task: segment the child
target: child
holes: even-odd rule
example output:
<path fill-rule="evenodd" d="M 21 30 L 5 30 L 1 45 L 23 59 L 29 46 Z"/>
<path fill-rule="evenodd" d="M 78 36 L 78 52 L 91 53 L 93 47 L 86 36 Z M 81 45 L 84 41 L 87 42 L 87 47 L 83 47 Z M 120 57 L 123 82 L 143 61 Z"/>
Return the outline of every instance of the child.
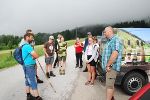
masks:
<path fill-rule="evenodd" d="M 82 54 L 83 48 L 83 44 L 84 43 L 80 42 L 80 40 L 78 36 L 76 39 L 76 42 L 74 46 L 75 47 L 76 57 L 76 69 L 78 67 L 81 68 L 83 67 L 82 62 Z M 79 61 L 80 63 L 80 67 L 79 66 Z"/>
<path fill-rule="evenodd" d="M 58 52 L 58 57 L 60 68 L 59 73 L 60 71 L 60 75 L 65 75 L 66 59 L 67 53 L 67 44 L 64 40 L 64 39 L 63 35 L 60 39 L 60 42 L 58 43 L 59 47 Z"/>

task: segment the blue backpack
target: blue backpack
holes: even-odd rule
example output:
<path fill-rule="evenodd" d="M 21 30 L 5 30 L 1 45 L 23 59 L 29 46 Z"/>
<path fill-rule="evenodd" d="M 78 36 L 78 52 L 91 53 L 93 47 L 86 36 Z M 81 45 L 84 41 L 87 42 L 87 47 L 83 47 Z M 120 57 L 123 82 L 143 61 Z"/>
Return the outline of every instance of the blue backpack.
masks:
<path fill-rule="evenodd" d="M 20 47 L 16 48 L 13 54 L 14 57 L 17 62 L 22 65 L 24 64 L 24 60 L 25 60 L 29 54 L 25 57 L 25 59 L 23 59 L 22 54 L 22 48 L 24 45 L 28 45 L 26 44 L 25 44 Z"/>

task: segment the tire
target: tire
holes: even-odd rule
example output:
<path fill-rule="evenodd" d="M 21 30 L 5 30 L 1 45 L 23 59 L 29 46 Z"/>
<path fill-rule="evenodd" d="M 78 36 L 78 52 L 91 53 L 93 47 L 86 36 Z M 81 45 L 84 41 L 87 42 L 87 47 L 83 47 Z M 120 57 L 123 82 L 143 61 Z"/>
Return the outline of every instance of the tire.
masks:
<path fill-rule="evenodd" d="M 126 77 L 125 75 L 124 81 L 122 85 L 123 86 L 123 90 L 129 95 L 133 95 L 135 93 L 140 89 L 146 84 L 146 81 L 143 75 L 137 72 L 133 72 L 129 73 Z"/>

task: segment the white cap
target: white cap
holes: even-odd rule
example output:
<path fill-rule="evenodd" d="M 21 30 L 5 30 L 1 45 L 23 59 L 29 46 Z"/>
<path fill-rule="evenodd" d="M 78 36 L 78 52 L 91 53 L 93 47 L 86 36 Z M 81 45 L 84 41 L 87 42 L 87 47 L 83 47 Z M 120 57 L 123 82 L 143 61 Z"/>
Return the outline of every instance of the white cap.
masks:
<path fill-rule="evenodd" d="M 50 37 L 48 38 L 53 40 L 55 38 L 52 36 L 48 36 Z"/>

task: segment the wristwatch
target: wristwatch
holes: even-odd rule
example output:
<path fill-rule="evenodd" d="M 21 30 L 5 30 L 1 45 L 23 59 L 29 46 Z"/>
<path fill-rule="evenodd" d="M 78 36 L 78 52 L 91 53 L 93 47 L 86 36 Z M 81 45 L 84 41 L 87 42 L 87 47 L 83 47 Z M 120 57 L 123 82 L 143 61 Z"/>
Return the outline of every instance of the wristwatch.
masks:
<path fill-rule="evenodd" d="M 112 68 L 112 65 L 108 66 L 105 67 L 108 67 Z"/>

